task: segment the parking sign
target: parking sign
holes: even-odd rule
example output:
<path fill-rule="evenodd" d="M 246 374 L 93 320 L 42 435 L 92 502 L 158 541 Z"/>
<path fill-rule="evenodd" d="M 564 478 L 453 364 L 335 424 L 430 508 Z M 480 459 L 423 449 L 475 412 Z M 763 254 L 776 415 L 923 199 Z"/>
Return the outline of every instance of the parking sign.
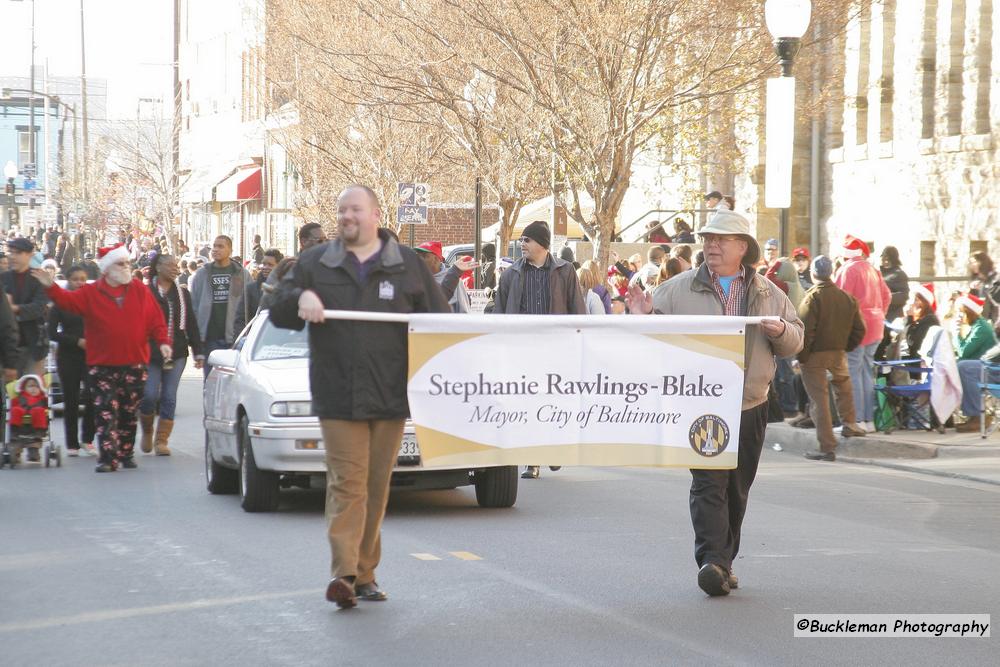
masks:
<path fill-rule="evenodd" d="M 397 224 L 428 224 L 429 185 L 424 183 L 398 183 L 399 205 L 397 211 Z"/>

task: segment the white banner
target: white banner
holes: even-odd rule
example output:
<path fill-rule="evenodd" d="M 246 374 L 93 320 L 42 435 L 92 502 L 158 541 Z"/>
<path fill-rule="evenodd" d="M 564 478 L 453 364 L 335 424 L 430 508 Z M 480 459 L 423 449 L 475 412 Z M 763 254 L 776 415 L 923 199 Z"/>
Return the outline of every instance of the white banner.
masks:
<path fill-rule="evenodd" d="M 650 465 L 707 468 L 736 467 L 743 387 L 745 327 L 752 321 L 748 318 L 667 316 L 498 316 L 410 315 L 409 320 L 409 403 L 425 466 L 505 464 L 558 465 Z"/>

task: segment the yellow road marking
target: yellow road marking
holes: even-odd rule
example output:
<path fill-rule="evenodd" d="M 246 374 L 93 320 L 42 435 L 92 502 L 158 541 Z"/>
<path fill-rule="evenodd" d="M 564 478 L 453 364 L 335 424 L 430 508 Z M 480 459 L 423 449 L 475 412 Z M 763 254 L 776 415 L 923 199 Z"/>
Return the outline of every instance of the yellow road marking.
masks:
<path fill-rule="evenodd" d="M 470 552 L 464 551 L 456 551 L 454 552 L 448 552 L 453 556 L 460 559 L 470 561 L 476 561 L 483 559 L 477 555 Z"/>
<path fill-rule="evenodd" d="M 429 561 L 438 561 L 442 559 L 432 554 L 426 553 L 412 553 L 411 556 L 420 560 Z"/>
<path fill-rule="evenodd" d="M 5 624 L 0 624 L 0 633 L 42 629 L 54 627 L 128 619 L 138 616 L 146 616 L 247 603 L 307 596 L 319 596 L 326 589 L 310 589 L 303 590 L 209 599 L 201 599 L 185 602 L 142 607 L 89 612 L 72 616 L 52 617 Z"/>

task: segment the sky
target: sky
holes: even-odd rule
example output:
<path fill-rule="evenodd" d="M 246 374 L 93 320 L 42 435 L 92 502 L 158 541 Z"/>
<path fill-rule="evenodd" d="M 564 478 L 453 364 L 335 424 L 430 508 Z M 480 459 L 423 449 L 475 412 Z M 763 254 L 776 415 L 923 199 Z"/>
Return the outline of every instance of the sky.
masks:
<path fill-rule="evenodd" d="M 107 79 L 109 116 L 113 118 L 135 117 L 138 97 L 160 97 L 168 100 L 172 97 L 173 17 L 173 0 L 82 0 L 85 13 L 87 76 Z M 50 75 L 80 76 L 80 0 L 35 0 L 35 16 L 36 66 L 48 64 Z M 30 64 L 31 0 L 0 0 L 0 76 L 28 76 Z"/>

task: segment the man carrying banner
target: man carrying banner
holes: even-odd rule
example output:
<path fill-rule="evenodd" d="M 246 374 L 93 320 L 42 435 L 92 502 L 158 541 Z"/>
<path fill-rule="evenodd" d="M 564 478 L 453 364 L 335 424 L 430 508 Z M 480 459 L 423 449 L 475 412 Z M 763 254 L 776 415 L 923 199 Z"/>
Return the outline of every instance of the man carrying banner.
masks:
<path fill-rule="evenodd" d="M 748 220 L 736 212 L 720 209 L 699 232 L 704 244 L 705 264 L 698 269 L 685 272 L 664 283 L 650 294 L 635 286 L 629 290 L 629 302 L 632 313 L 647 313 L 713 316 L 772 316 L 780 319 L 764 321 L 746 330 L 745 367 L 737 468 L 732 470 L 691 470 L 690 509 L 695 536 L 695 557 L 699 567 L 698 584 L 710 596 L 724 596 L 739 584 L 731 565 L 739 550 L 741 527 L 746 508 L 749 490 L 754 480 L 762 448 L 767 418 L 768 386 L 775 374 L 775 356 L 785 357 L 797 354 L 802 348 L 804 327 L 789 299 L 780 289 L 752 269 L 761 257 L 760 246 L 751 234 Z"/>
<path fill-rule="evenodd" d="M 450 312 L 444 296 L 425 265 L 410 248 L 402 246 L 379 224 L 382 214 L 375 193 L 368 187 L 352 184 L 338 198 L 339 237 L 304 251 L 293 269 L 282 280 L 269 316 L 276 326 L 300 330 L 309 322 L 310 376 L 313 409 L 320 419 L 327 465 L 327 515 L 332 577 L 325 598 L 343 608 L 355 607 L 358 598 L 384 601 L 388 596 L 377 585 L 374 573 L 380 559 L 380 529 L 388 498 L 391 475 L 401 443 L 405 419 L 408 415 L 407 388 L 408 353 L 406 324 L 324 319 L 324 309 L 368 311 L 383 313 Z"/>
<path fill-rule="evenodd" d="M 553 257 L 549 251 L 551 235 L 548 225 L 543 221 L 534 221 L 524 228 L 521 239 L 522 257 L 515 261 L 511 267 L 501 275 L 495 297 L 494 313 L 507 314 L 587 314 L 586 308 L 575 269 L 572 264 L 560 258 Z M 526 466 L 521 478 L 537 479 L 539 475 L 539 466 Z"/>

